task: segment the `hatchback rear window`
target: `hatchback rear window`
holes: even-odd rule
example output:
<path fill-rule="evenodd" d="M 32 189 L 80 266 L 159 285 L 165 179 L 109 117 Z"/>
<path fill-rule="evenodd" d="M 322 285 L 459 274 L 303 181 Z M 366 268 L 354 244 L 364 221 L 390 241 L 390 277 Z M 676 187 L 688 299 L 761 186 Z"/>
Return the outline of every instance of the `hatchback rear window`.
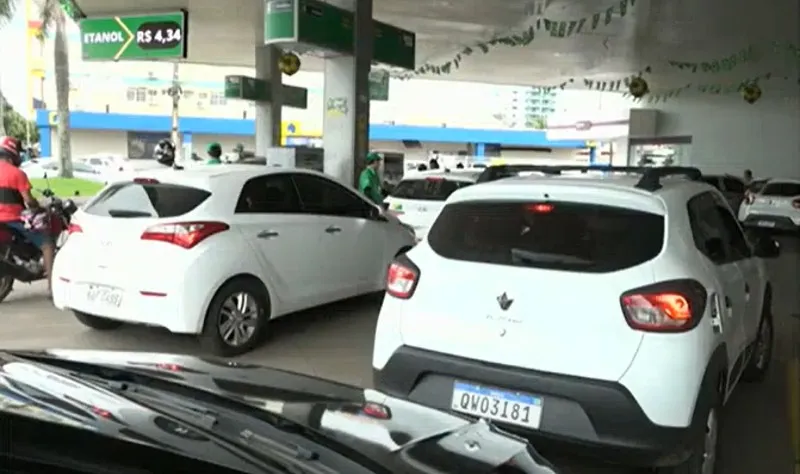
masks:
<path fill-rule="evenodd" d="M 445 206 L 428 234 L 429 245 L 437 254 L 450 259 L 503 265 L 598 273 L 617 271 L 643 263 L 656 257 L 662 249 L 664 237 L 664 217 L 659 215 L 622 208 L 591 204 L 559 202 L 536 203 L 491 201 L 455 203 Z"/>
<path fill-rule="evenodd" d="M 766 196 L 787 197 L 792 197 L 800 195 L 800 183 L 784 182 L 770 182 L 764 186 L 761 194 Z"/>
<path fill-rule="evenodd" d="M 191 187 L 171 184 L 154 184 L 120 183 L 109 188 L 94 200 L 84 211 L 90 214 L 112 217 L 125 218 L 135 218 L 140 217 L 163 218 L 177 217 L 190 212 L 199 206 L 212 194 L 208 191 Z"/>
<path fill-rule="evenodd" d="M 410 179 L 401 181 L 394 189 L 391 194 L 391 197 L 402 199 L 437 201 L 445 201 L 454 191 L 472 184 L 471 182 L 429 178 L 427 179 Z"/>

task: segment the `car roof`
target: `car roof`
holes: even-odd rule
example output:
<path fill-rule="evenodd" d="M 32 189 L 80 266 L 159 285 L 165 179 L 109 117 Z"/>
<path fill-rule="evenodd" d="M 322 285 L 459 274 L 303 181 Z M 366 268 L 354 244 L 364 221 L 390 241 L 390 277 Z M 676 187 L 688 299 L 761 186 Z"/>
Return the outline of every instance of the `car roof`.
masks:
<path fill-rule="evenodd" d="M 142 179 L 154 179 L 165 183 L 178 184 L 201 187 L 205 189 L 212 189 L 212 187 L 232 185 L 238 182 L 242 184 L 249 179 L 269 174 L 292 173 L 306 174 L 320 177 L 339 182 L 335 178 L 317 171 L 301 168 L 287 168 L 275 166 L 239 164 L 222 164 L 220 165 L 203 165 L 182 169 L 176 169 L 168 167 L 156 168 L 138 172 L 136 177 Z"/>
<path fill-rule="evenodd" d="M 452 181 L 475 182 L 480 174 L 482 170 L 462 169 L 457 169 L 453 170 L 435 170 L 421 171 L 404 177 L 401 181 L 417 180 L 421 179 L 432 178 L 444 179 Z"/>
<path fill-rule="evenodd" d="M 767 185 L 772 184 L 800 184 L 800 179 L 794 178 L 773 178 L 771 179 L 767 179 L 766 182 Z"/>
<path fill-rule="evenodd" d="M 696 194 L 709 191 L 716 192 L 714 188 L 702 181 L 694 181 L 681 176 L 665 177 L 660 180 L 661 188 L 653 191 L 637 187 L 643 175 L 636 173 L 603 172 L 599 170 L 594 173 L 566 173 L 559 175 L 543 175 L 533 174 L 506 178 L 464 188 L 453 194 L 448 201 L 465 201 L 509 198 L 514 199 L 541 198 L 543 191 L 561 189 L 573 195 L 579 195 L 588 202 L 610 205 L 619 205 L 633 209 L 662 214 L 674 206 L 685 206 L 686 201 Z"/>

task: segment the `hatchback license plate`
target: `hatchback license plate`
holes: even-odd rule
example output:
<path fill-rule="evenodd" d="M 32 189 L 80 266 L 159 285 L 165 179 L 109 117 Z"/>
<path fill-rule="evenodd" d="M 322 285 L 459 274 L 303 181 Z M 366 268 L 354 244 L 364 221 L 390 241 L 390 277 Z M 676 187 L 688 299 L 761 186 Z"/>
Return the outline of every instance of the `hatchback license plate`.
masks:
<path fill-rule="evenodd" d="M 122 305 L 123 293 L 121 289 L 99 285 L 88 285 L 86 296 L 87 301 L 96 305 L 118 308 Z"/>
<path fill-rule="evenodd" d="M 458 381 L 454 383 L 451 407 L 454 411 L 538 430 L 541 421 L 543 405 L 541 398 L 533 395 L 496 388 L 487 387 L 467 382 Z"/>
<path fill-rule="evenodd" d="M 766 227 L 771 228 L 775 227 L 775 222 L 762 220 L 757 223 L 759 227 Z"/>

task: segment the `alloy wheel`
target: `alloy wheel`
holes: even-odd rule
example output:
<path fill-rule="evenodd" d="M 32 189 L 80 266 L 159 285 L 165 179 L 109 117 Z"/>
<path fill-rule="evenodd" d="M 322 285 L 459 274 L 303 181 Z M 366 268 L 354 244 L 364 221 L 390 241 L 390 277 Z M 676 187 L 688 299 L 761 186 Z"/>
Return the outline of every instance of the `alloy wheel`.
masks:
<path fill-rule="evenodd" d="M 220 309 L 218 328 L 219 333 L 223 341 L 228 345 L 234 347 L 242 346 L 250 341 L 255 334 L 261 310 L 260 306 L 256 297 L 246 292 L 238 292 L 229 296 L 222 305 Z"/>

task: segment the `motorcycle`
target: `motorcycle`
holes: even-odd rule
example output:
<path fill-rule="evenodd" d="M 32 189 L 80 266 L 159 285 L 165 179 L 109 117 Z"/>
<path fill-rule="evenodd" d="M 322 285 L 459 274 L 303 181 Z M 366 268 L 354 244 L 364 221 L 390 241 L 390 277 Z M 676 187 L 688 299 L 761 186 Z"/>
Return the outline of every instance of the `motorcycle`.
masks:
<path fill-rule="evenodd" d="M 0 224 L 0 303 L 12 292 L 15 281 L 30 283 L 41 280 L 46 279 L 42 252 L 37 246 L 26 240 L 24 236 L 14 229 Z M 51 234 L 55 239 L 57 253 L 65 241 L 66 234 L 73 215 L 78 209 L 77 205 L 70 199 L 63 200 L 59 198 L 49 188 L 40 192 L 46 200 L 42 205 L 42 208 L 30 213 L 28 221 L 38 220 L 38 224 L 50 229 Z"/>

